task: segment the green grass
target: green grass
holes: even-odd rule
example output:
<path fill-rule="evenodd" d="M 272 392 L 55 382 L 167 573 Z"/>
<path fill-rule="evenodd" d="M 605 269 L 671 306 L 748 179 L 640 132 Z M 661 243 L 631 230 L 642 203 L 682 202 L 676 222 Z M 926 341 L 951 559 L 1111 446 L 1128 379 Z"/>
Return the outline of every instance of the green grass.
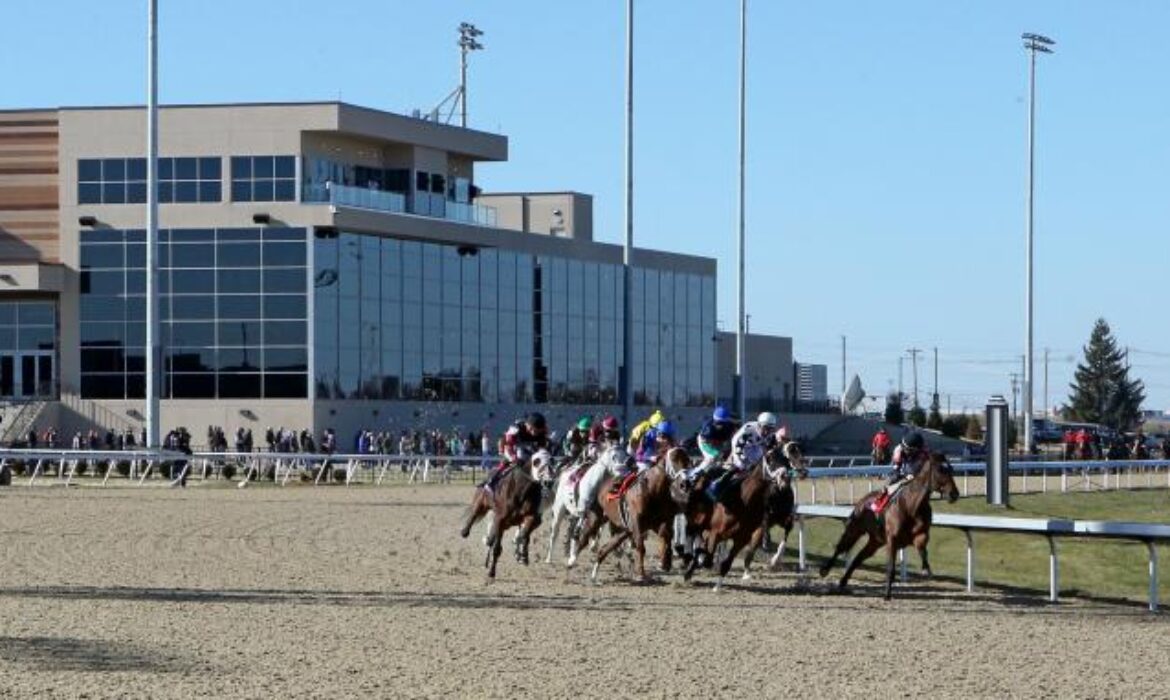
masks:
<path fill-rule="evenodd" d="M 1170 490 L 1151 490 L 1013 495 L 1011 509 L 989 507 L 982 496 L 963 499 L 954 504 L 934 501 L 936 512 L 995 515 L 1008 517 L 1130 521 L 1170 524 Z M 1060 596 L 1146 601 L 1148 593 L 1148 556 L 1145 544 L 1120 540 L 1089 540 L 1063 536 L 1056 539 L 1060 568 Z M 1042 599 L 1048 588 L 1048 544 L 1044 537 L 1036 535 L 988 533 L 974 533 L 976 588 L 991 586 L 1029 590 Z M 965 539 L 960 531 L 947 528 L 933 528 L 929 550 L 934 575 L 965 582 Z M 806 520 L 810 565 L 817 566 L 831 551 L 842 530 L 842 522 L 821 518 Z M 1170 600 L 1170 545 L 1158 546 L 1160 565 L 1160 600 Z M 875 573 L 884 571 L 884 555 L 879 551 L 863 569 Z M 919 568 L 917 554 L 910 551 L 910 572 Z M 859 580 L 875 581 L 875 576 L 863 574 Z M 839 577 L 843 570 L 838 566 L 830 576 Z"/>

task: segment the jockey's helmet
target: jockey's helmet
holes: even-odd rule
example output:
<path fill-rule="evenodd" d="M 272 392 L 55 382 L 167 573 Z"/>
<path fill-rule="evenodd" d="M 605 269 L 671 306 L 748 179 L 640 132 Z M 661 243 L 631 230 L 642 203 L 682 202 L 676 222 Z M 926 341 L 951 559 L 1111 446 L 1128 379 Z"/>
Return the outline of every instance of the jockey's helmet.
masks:
<path fill-rule="evenodd" d="M 526 418 L 525 422 L 529 428 L 535 431 L 542 432 L 546 429 L 546 424 L 544 416 L 538 412 L 531 412 Z"/>
<path fill-rule="evenodd" d="M 577 429 L 581 431 L 587 431 L 591 428 L 592 424 L 592 416 L 582 416 L 578 421 L 576 425 Z"/>
<path fill-rule="evenodd" d="M 778 423 L 778 418 L 773 412 L 765 412 L 758 414 L 757 423 L 762 427 L 769 429 L 775 428 Z"/>
<path fill-rule="evenodd" d="M 713 420 L 721 422 L 725 422 L 731 420 L 731 412 L 724 406 L 717 406 L 713 413 Z"/>
<path fill-rule="evenodd" d="M 787 425 L 779 427 L 775 434 L 776 439 L 781 442 L 786 441 L 789 437 L 789 433 Z"/>
<path fill-rule="evenodd" d="M 923 449 L 925 443 L 921 434 L 916 432 L 907 434 L 903 439 L 902 444 L 904 448 L 916 451 Z"/>
<path fill-rule="evenodd" d="M 665 417 L 659 409 L 655 409 L 655 410 L 651 415 L 649 419 L 649 425 L 655 426 L 665 420 Z"/>
<path fill-rule="evenodd" d="M 676 435 L 676 430 L 674 424 L 667 420 L 662 420 L 655 426 L 659 437 L 666 437 L 673 441 Z"/>
<path fill-rule="evenodd" d="M 602 421 L 602 429 L 609 431 L 619 430 L 619 423 L 615 416 L 607 415 Z"/>

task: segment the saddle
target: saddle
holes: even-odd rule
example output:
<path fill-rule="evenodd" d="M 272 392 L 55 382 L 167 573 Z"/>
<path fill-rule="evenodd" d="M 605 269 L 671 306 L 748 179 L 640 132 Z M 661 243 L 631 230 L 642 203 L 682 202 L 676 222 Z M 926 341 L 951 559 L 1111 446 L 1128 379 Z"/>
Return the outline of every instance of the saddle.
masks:
<path fill-rule="evenodd" d="M 745 480 L 747 476 L 747 471 L 739 472 L 728 470 L 713 480 L 708 485 L 705 490 L 706 495 L 712 502 L 717 503 L 733 488 L 737 486 Z"/>
<path fill-rule="evenodd" d="M 897 498 L 909 481 L 902 481 L 895 484 L 896 488 L 892 491 L 884 489 L 881 494 L 870 502 L 869 507 L 876 517 L 880 518 L 890 503 Z"/>
<path fill-rule="evenodd" d="M 616 500 L 622 497 L 639 477 L 639 473 L 635 471 L 625 476 L 616 491 L 610 491 L 607 495 L 607 500 L 611 501 Z"/>
<path fill-rule="evenodd" d="M 481 486 L 488 492 L 489 496 L 494 496 L 494 486 L 512 471 L 517 466 L 513 464 L 509 464 L 494 471 Z"/>

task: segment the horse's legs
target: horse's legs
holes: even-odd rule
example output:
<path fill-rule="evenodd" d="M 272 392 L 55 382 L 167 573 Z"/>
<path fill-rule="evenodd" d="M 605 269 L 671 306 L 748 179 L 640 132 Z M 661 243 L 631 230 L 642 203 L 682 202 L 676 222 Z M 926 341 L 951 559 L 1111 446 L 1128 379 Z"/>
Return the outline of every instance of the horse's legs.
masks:
<path fill-rule="evenodd" d="M 661 541 L 660 563 L 660 567 L 663 572 L 669 572 L 672 568 L 672 548 L 673 526 L 671 521 L 666 521 L 657 528 L 657 533 Z"/>
<path fill-rule="evenodd" d="M 932 571 L 928 559 L 927 545 L 929 540 L 929 531 L 924 531 L 915 536 L 913 542 L 914 546 L 918 551 L 921 559 L 922 569 L 922 574 L 928 577 L 932 576 Z"/>
<path fill-rule="evenodd" d="M 487 513 L 490 508 L 486 494 L 482 489 L 477 488 L 472 501 L 465 514 L 463 525 L 460 532 L 462 538 L 467 538 L 474 524 Z"/>
<path fill-rule="evenodd" d="M 834 565 L 841 554 L 848 553 L 865 532 L 864 529 L 854 516 L 847 520 L 844 531 L 839 539 L 829 560 L 820 567 L 819 572 L 821 577 L 825 577 Z M 847 576 L 842 580 L 847 580 Z"/>
<path fill-rule="evenodd" d="M 623 530 L 610 538 L 597 554 L 591 574 L 591 579 L 596 581 L 599 568 L 600 565 L 608 555 L 625 541 L 629 537 L 630 533 Z"/>
<path fill-rule="evenodd" d="M 552 510 L 552 516 L 551 531 L 549 541 L 548 550 L 546 556 L 545 563 L 551 563 L 553 553 L 559 531 L 563 508 L 558 504 L 554 502 Z"/>
<path fill-rule="evenodd" d="M 875 536 L 871 534 L 865 545 L 850 561 L 844 574 L 838 584 L 838 589 L 845 589 L 849 580 L 857 567 L 876 552 L 880 548 L 881 543 Z"/>
<path fill-rule="evenodd" d="M 728 542 L 727 551 L 719 566 L 718 575 L 715 586 L 715 590 L 721 590 L 723 581 L 733 564 L 739 552 L 745 546 L 756 537 L 756 533 L 761 531 L 759 529 L 750 533 L 740 533 Z"/>
<path fill-rule="evenodd" d="M 524 516 L 519 533 L 518 551 L 520 562 L 526 566 L 529 564 L 529 548 L 532 532 L 539 527 L 541 520 L 539 512 Z"/>
<path fill-rule="evenodd" d="M 890 600 L 892 596 L 892 589 L 894 577 L 897 548 L 895 545 L 893 537 L 887 537 L 886 547 L 887 553 L 885 595 L 885 599 Z"/>
<path fill-rule="evenodd" d="M 791 529 L 791 527 L 784 527 L 783 537 L 778 545 L 776 553 L 771 559 L 769 563 L 770 567 L 774 570 L 779 570 L 782 558 L 786 548 L 787 539 Z"/>
<path fill-rule="evenodd" d="M 635 562 L 635 574 L 639 582 L 645 582 L 647 578 L 645 570 L 645 542 L 646 534 L 635 520 L 633 527 L 633 531 L 630 538 L 633 541 Z"/>
<path fill-rule="evenodd" d="M 494 580 L 496 575 L 496 571 L 498 560 L 502 552 L 503 527 L 502 518 L 497 515 L 492 522 L 492 531 L 489 537 L 489 552 L 488 557 L 489 579 Z"/>
<path fill-rule="evenodd" d="M 755 553 L 760 546 L 768 529 L 767 523 L 765 522 L 753 532 L 744 552 L 744 570 L 742 579 L 746 581 L 751 579 L 750 568 Z"/>
<path fill-rule="evenodd" d="M 569 557 L 566 561 L 566 568 L 572 568 L 576 563 L 580 549 L 588 544 L 590 539 L 596 537 L 603 523 L 604 518 L 596 513 L 589 513 L 584 516 L 584 522 L 580 527 L 580 533 L 576 538 L 571 549 Z"/>
<path fill-rule="evenodd" d="M 678 514 L 674 518 L 673 528 L 674 532 L 673 541 L 675 552 L 682 556 L 686 554 L 689 548 L 688 535 L 688 524 L 686 516 L 682 514 Z"/>

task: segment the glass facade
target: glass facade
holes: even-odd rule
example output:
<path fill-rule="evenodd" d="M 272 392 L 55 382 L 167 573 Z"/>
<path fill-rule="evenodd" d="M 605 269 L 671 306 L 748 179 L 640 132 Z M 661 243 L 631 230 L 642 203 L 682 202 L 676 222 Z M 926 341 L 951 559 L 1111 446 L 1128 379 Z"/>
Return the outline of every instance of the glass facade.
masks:
<path fill-rule="evenodd" d="M 78 159 L 78 204 L 129 204 L 146 202 L 146 158 L 106 158 L 102 159 Z M 201 203 L 222 201 L 222 160 L 218 157 L 159 157 L 159 203 Z"/>
<path fill-rule="evenodd" d="M 315 391 L 317 398 L 610 404 L 618 402 L 622 335 L 621 266 L 497 249 L 484 249 L 346 233 L 318 232 L 314 239 Z M 638 269 L 635 284 L 634 395 L 640 404 L 707 405 L 714 401 L 715 303 L 713 276 Z"/>
<path fill-rule="evenodd" d="M 57 309 L 55 301 L 0 301 L 0 398 L 10 399 L 15 398 L 52 397 L 56 392 Z"/>
<path fill-rule="evenodd" d="M 233 202 L 251 202 L 294 201 L 296 197 L 296 156 L 268 156 L 232 156 L 231 161 L 231 196 Z"/>
<path fill-rule="evenodd" d="M 177 229 L 160 231 L 159 268 L 161 335 L 164 373 L 162 396 L 168 398 L 302 398 L 308 397 L 307 266 L 307 237 L 305 228 L 265 228 Z M 141 230 L 101 230 L 80 231 L 80 281 L 81 395 L 86 398 L 143 398 L 145 393 L 145 233 Z"/>

